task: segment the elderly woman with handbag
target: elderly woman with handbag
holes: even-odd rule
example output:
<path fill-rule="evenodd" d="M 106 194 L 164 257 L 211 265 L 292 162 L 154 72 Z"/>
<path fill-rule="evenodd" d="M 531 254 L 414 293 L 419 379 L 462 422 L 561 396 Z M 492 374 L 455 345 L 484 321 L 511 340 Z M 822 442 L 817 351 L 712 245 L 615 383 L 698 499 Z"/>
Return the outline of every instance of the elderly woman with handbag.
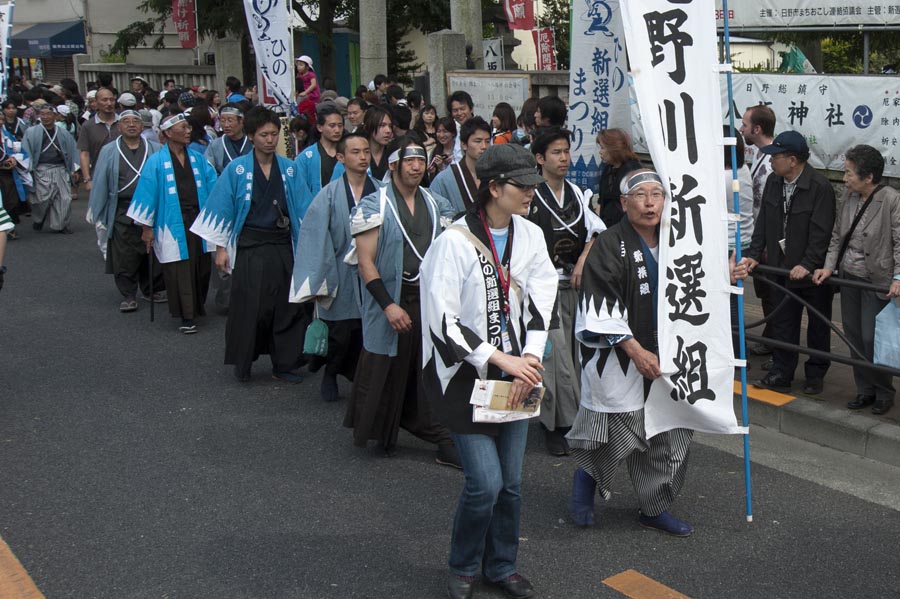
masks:
<path fill-rule="evenodd" d="M 844 279 L 869 283 L 890 291 L 886 296 L 872 291 L 849 287 L 842 288 L 841 313 L 844 331 L 850 342 L 864 354 L 861 358 L 871 362 L 873 360 L 876 317 L 892 298 L 900 296 L 900 191 L 880 183 L 885 161 L 877 149 L 867 145 L 857 145 L 846 152 L 844 182 L 846 186 L 840 211 L 837 216 L 824 266 L 813 273 L 813 283 L 821 284 L 836 272 Z M 854 367 L 854 378 L 858 396 L 847 404 L 848 409 L 857 410 L 872 405 L 871 412 L 877 415 L 886 413 L 893 406 L 895 393 L 891 375 Z"/>

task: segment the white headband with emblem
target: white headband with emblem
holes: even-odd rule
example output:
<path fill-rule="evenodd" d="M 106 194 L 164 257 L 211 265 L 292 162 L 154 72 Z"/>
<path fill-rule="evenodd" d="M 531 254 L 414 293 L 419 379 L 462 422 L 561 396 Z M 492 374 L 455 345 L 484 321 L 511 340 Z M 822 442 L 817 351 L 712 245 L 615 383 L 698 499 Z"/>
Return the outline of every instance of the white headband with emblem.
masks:
<path fill-rule="evenodd" d="M 141 114 L 137 111 L 133 110 L 122 110 L 118 116 L 120 120 L 124 118 L 131 117 L 143 120 L 142 119 Z"/>
<path fill-rule="evenodd" d="M 160 130 L 163 131 L 167 130 L 179 123 L 186 121 L 186 117 L 184 113 L 180 113 L 168 117 L 162 122 L 160 126 Z"/>
<path fill-rule="evenodd" d="M 391 164 L 398 162 L 402 159 L 415 158 L 420 158 L 427 161 L 427 153 L 423 147 L 416 145 L 410 145 L 395 151 L 388 157 L 388 163 Z"/>
<path fill-rule="evenodd" d="M 622 195 L 627 195 L 636 187 L 641 184 L 650 182 L 659 184 L 661 186 L 665 189 L 663 182 L 659 175 L 653 171 L 641 171 L 623 179 L 620 185 L 620 191 Z"/>
<path fill-rule="evenodd" d="M 243 117 L 243 114 L 240 109 L 232 106 L 228 106 L 220 109 L 218 114 L 221 116 L 228 114 L 229 115 L 233 115 L 239 117 Z"/>

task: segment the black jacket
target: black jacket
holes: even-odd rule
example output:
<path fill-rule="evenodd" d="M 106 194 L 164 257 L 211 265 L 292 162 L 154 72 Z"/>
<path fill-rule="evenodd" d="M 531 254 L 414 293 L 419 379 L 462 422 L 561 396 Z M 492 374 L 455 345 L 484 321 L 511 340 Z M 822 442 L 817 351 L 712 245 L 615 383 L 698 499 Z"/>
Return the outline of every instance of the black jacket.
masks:
<path fill-rule="evenodd" d="M 798 178 L 790 209 L 785 235 L 783 235 L 784 201 L 783 187 L 784 178 L 773 173 L 767 179 L 763 193 L 760 210 L 757 217 L 748 256 L 759 262 L 763 250 L 767 251 L 767 261 L 770 266 L 790 269 L 799 264 L 810 272 L 823 267 L 835 218 L 836 206 L 834 190 L 829 181 L 807 163 Z M 813 285 L 810 280 L 789 283 L 795 287 Z M 779 240 L 786 238 L 785 252 L 780 251 Z"/>

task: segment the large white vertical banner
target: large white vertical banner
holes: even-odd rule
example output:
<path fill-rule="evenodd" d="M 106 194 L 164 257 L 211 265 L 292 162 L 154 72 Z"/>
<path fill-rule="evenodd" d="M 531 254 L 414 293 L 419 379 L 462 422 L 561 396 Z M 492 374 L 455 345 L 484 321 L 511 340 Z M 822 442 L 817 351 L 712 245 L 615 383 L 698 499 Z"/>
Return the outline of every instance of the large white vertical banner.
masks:
<path fill-rule="evenodd" d="M 258 82 L 261 96 L 264 89 L 267 95 L 272 97 L 288 114 L 293 103 L 294 73 L 294 60 L 291 54 L 293 46 L 289 23 L 289 0 L 243 0 L 250 34 L 254 49 L 258 71 L 266 80 Z"/>
<path fill-rule="evenodd" d="M 734 358 L 731 339 L 730 302 L 731 287 L 728 273 L 727 218 L 723 157 L 722 108 L 720 99 L 714 0 L 629 0 L 621 5 L 635 94 L 653 164 L 670 189 L 660 225 L 658 325 L 660 367 L 664 375 L 654 383 L 644 411 L 647 437 L 678 427 L 717 433 L 742 433 L 736 422 L 733 405 Z"/>
<path fill-rule="evenodd" d="M 9 64 L 11 52 L 11 36 L 10 36 L 12 25 L 14 2 L 10 2 L 9 4 L 0 6 L 0 98 L 6 98 L 8 94 L 9 74 Z"/>
<path fill-rule="evenodd" d="M 568 124 L 573 134 L 571 153 L 572 165 L 567 176 L 578 187 L 596 190 L 599 182 L 599 158 L 596 145 L 596 136 L 602 130 L 610 128 L 622 128 L 629 132 L 631 127 L 625 46 L 619 0 L 573 0 L 571 15 L 571 38 Z"/>

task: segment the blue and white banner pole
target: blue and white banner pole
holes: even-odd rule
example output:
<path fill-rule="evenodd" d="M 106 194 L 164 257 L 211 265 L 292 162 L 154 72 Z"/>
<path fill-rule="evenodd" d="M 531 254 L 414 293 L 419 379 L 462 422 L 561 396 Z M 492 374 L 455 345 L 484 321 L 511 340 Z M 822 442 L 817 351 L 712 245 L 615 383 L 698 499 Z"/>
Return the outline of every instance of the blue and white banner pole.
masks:
<path fill-rule="evenodd" d="M 742 291 L 737 294 L 738 310 L 738 326 L 741 367 L 741 395 L 742 427 L 749 427 L 748 415 L 746 351 L 744 324 L 744 310 L 743 281 L 737 280 L 737 287 Z M 723 33 L 726 64 L 725 68 L 728 96 L 728 108 L 730 137 L 736 137 L 733 91 L 732 80 L 732 69 L 730 53 L 730 37 L 728 11 L 728 0 L 723 0 L 723 14 L 724 26 Z M 743 438 L 746 505 L 746 517 L 748 522 L 752 522 L 753 518 L 752 506 L 752 493 L 750 459 L 750 437 L 748 428 Z M 733 214 L 740 216 L 740 200 L 739 177 L 737 171 L 737 154 L 736 145 L 732 144 L 731 149 L 731 156 L 733 191 Z M 741 245 L 741 225 L 739 217 L 735 224 L 735 261 L 739 262 L 742 258 Z"/>

